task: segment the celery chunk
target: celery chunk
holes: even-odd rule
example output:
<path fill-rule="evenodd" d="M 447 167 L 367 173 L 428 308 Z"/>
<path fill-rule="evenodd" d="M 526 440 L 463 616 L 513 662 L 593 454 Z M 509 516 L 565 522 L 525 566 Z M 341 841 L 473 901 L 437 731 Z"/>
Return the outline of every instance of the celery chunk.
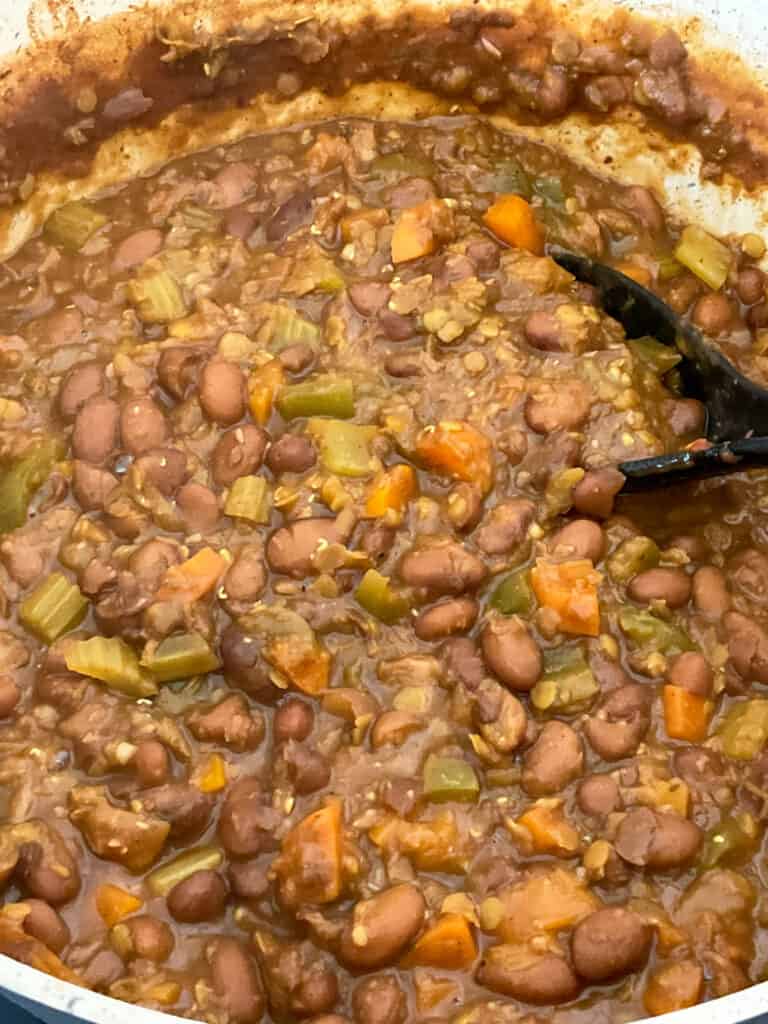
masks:
<path fill-rule="evenodd" d="M 219 660 L 202 635 L 198 633 L 187 633 L 169 637 L 161 641 L 149 657 L 142 659 L 143 666 L 149 670 L 156 681 L 161 683 L 172 682 L 215 671 L 220 665 Z"/>
<path fill-rule="evenodd" d="M 254 475 L 247 475 L 237 479 L 233 484 L 228 494 L 224 508 L 225 514 L 234 518 L 242 519 L 257 524 L 264 525 L 269 523 L 271 510 L 271 497 L 266 480 L 262 477 Z"/>
<path fill-rule="evenodd" d="M 311 377 L 299 383 L 282 387 L 278 394 L 276 405 L 282 417 L 289 420 L 300 417 L 327 416 L 343 419 L 350 419 L 355 413 L 354 390 L 351 380 L 331 374 L 323 374 Z"/>
<path fill-rule="evenodd" d="M 107 223 L 108 219 L 104 214 L 85 201 L 73 201 L 54 211 L 46 222 L 44 232 L 51 241 L 71 251 L 79 251 L 94 233 Z"/>
<path fill-rule="evenodd" d="M 687 268 L 710 288 L 716 291 L 722 288 L 728 277 L 733 258 L 730 249 L 723 243 L 697 226 L 688 226 L 683 230 L 680 241 L 674 251 L 674 256 L 678 262 Z"/>
<path fill-rule="evenodd" d="M 332 419 L 311 419 L 308 425 L 309 431 L 319 443 L 322 464 L 331 472 L 342 476 L 355 477 L 368 476 L 376 470 L 377 464 L 371 453 L 370 445 L 377 432 L 377 427 L 346 423 L 342 420 Z"/>
<path fill-rule="evenodd" d="M 146 882 L 152 893 L 157 896 L 164 896 L 175 886 L 198 871 L 207 870 L 215 870 L 223 863 L 223 855 L 220 849 L 211 845 L 206 845 L 183 852 L 173 859 L 150 873 L 147 877 Z"/>
<path fill-rule="evenodd" d="M 472 766 L 461 758 L 438 756 L 431 753 L 425 763 L 423 773 L 423 791 L 426 798 L 433 802 L 444 802 L 449 801 L 472 802 L 477 800 L 480 788 L 476 774 Z"/>
<path fill-rule="evenodd" d="M 82 594 L 76 584 L 72 583 L 60 572 L 53 573 L 22 602 L 19 609 L 19 619 L 22 625 L 46 644 L 51 644 L 61 636 L 73 629 L 81 623 L 88 609 L 88 601 Z"/>
<path fill-rule="evenodd" d="M 67 650 L 65 660 L 69 670 L 104 682 L 111 689 L 136 699 L 154 696 L 158 691 L 157 685 L 149 674 L 141 667 L 137 655 L 129 645 L 118 637 L 106 638 L 97 636 L 90 639 L 76 642 Z"/>

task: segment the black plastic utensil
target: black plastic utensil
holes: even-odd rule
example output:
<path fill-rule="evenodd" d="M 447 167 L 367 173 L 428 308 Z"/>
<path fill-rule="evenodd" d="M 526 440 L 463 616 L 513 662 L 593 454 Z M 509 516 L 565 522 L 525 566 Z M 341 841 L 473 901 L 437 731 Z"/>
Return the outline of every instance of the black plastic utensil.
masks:
<path fill-rule="evenodd" d="M 614 268 L 570 252 L 554 248 L 549 252 L 553 259 L 577 279 L 596 288 L 604 311 L 622 325 L 629 339 L 648 336 L 677 349 L 683 358 L 678 366 L 685 395 L 701 400 L 707 411 L 706 435 L 716 444 L 698 451 L 683 451 L 620 463 L 618 468 L 626 477 L 624 492 L 658 488 L 690 480 L 716 476 L 757 466 L 768 466 L 768 435 L 768 427 L 768 391 L 745 376 L 688 321 L 679 316 L 657 296 Z"/>

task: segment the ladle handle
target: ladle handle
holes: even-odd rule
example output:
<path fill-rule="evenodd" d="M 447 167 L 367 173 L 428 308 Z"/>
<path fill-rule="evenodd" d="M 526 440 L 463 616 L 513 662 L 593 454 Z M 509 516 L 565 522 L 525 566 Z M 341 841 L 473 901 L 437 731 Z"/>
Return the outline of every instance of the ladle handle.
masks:
<path fill-rule="evenodd" d="M 723 442 L 698 450 L 688 450 L 621 463 L 618 468 L 627 478 L 621 491 L 628 493 L 666 487 L 679 483 L 719 476 L 761 466 L 768 467 L 768 437 L 763 436 Z"/>

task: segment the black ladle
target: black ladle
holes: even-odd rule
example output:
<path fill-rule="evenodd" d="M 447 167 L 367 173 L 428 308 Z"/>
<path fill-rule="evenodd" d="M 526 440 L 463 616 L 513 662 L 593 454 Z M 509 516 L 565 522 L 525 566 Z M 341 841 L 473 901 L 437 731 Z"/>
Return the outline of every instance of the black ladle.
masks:
<path fill-rule="evenodd" d="M 683 359 L 678 366 L 685 396 L 700 399 L 707 411 L 706 436 L 715 443 L 698 451 L 682 451 L 623 462 L 617 467 L 627 477 L 622 492 L 641 491 L 734 472 L 757 466 L 768 466 L 768 435 L 768 425 L 768 391 L 745 376 L 687 320 L 679 316 L 657 296 L 617 270 L 583 256 L 553 247 L 551 257 L 578 280 L 597 288 L 603 310 L 622 325 L 628 339 L 649 336 L 679 351 Z"/>

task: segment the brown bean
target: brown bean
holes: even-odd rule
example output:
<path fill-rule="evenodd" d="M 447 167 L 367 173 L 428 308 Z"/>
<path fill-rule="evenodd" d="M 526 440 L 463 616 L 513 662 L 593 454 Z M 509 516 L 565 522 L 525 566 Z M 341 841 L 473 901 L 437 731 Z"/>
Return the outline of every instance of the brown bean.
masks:
<path fill-rule="evenodd" d="M 182 347 L 166 348 L 161 352 L 157 368 L 158 381 L 166 392 L 179 401 L 184 400 L 197 382 L 198 368 L 201 358 L 201 352 Z"/>
<path fill-rule="evenodd" d="M 628 585 L 627 594 L 634 601 L 645 604 L 654 601 L 664 601 L 669 609 L 676 609 L 682 607 L 687 603 L 690 597 L 692 588 L 691 579 L 682 569 L 671 568 L 650 569 L 635 576 Z"/>
<path fill-rule="evenodd" d="M 252 709 L 243 695 L 236 692 L 214 704 L 207 706 L 200 704 L 194 705 L 186 718 L 187 726 L 196 738 L 202 742 L 218 742 L 240 752 L 255 749 L 262 740 L 264 733 L 264 722 L 262 713 L 257 709 Z"/>
<path fill-rule="evenodd" d="M 388 340 L 396 342 L 401 342 L 411 339 L 417 334 L 417 329 L 413 321 L 410 317 L 399 314 L 385 307 L 378 313 L 377 322 L 379 327 Z"/>
<path fill-rule="evenodd" d="M 748 266 L 740 271 L 737 278 L 736 291 L 741 301 L 746 305 L 752 305 L 764 299 L 766 295 L 766 276 L 758 267 Z"/>
<path fill-rule="evenodd" d="M 413 622 L 414 632 L 419 639 L 426 641 L 432 641 L 445 638 L 454 634 L 468 631 L 475 623 L 479 610 L 478 604 L 473 598 L 463 597 L 444 601 L 420 612 Z"/>
<path fill-rule="evenodd" d="M 24 892 L 53 906 L 64 904 L 76 896 L 80 888 L 80 876 L 78 866 L 70 850 L 58 832 L 52 827 L 30 820 L 21 829 L 30 833 L 29 841 L 22 839 L 15 874 L 16 880 Z"/>
<path fill-rule="evenodd" d="M 386 355 L 383 363 L 386 373 L 393 377 L 400 379 L 419 376 L 424 372 L 422 353 L 415 351 L 405 351 L 403 352 L 391 352 Z"/>
<path fill-rule="evenodd" d="M 228 604 L 236 603 L 253 604 L 265 588 L 267 575 L 262 548 L 256 544 L 245 544 L 238 549 L 234 560 L 224 577 L 222 585 Z"/>
<path fill-rule="evenodd" d="M 122 408 L 120 422 L 120 426 L 123 445 L 132 455 L 137 456 L 150 450 L 162 447 L 167 439 L 167 425 L 162 411 L 149 397 L 128 401 Z"/>
<path fill-rule="evenodd" d="M 305 371 L 314 363 L 316 356 L 314 349 L 308 344 L 300 343 L 296 343 L 281 350 L 278 358 L 283 367 L 292 375 L 297 375 Z"/>
<path fill-rule="evenodd" d="M 10 675 L 0 675 L 0 718 L 5 718 L 11 715 L 15 709 L 20 699 L 21 692 L 15 680 Z"/>
<path fill-rule="evenodd" d="M 694 859 L 700 848 L 703 837 L 701 830 L 696 824 L 673 813 L 664 813 L 645 808 L 635 808 L 627 813 L 619 825 L 614 842 L 615 849 L 624 860 L 637 867 L 646 867 L 661 871 L 684 867 Z"/>
<path fill-rule="evenodd" d="M 198 923 L 212 920 L 223 912 L 227 898 L 227 887 L 222 877 L 217 872 L 209 870 L 198 870 L 175 885 L 168 893 L 166 899 L 168 909 L 171 915 L 178 921 L 186 923 Z"/>
<path fill-rule="evenodd" d="M 168 781 L 171 771 L 170 756 L 165 746 L 160 741 L 153 739 L 140 740 L 137 745 L 133 763 L 139 783 L 144 788 L 148 788 L 161 785 Z"/>
<path fill-rule="evenodd" d="M 615 497 L 621 489 L 625 481 L 624 475 L 617 470 L 610 468 L 588 470 L 583 478 L 577 483 L 572 492 L 573 508 L 582 514 L 601 519 L 605 519 L 612 515 Z"/>
<path fill-rule="evenodd" d="M 313 467 L 317 460 L 317 454 L 314 446 L 309 438 L 299 434 L 284 434 L 270 446 L 266 459 L 269 468 L 276 476 L 285 473 L 302 473 Z"/>
<path fill-rule="evenodd" d="M 591 714 L 584 727 L 584 734 L 594 750 L 603 760 L 610 761 L 620 760 L 634 753 L 642 740 L 649 727 L 651 694 L 640 684 L 628 683 L 612 691 L 604 698 L 596 712 Z"/>
<path fill-rule="evenodd" d="M 385 559 L 392 549 L 396 533 L 396 529 L 376 520 L 365 527 L 359 543 L 360 548 L 366 553 L 373 562 L 377 563 Z"/>
<path fill-rule="evenodd" d="M 542 351 L 555 352 L 563 351 L 562 326 L 556 317 L 550 312 L 543 310 L 537 310 L 530 314 L 523 325 L 523 332 L 526 339 L 531 346 Z"/>
<path fill-rule="evenodd" d="M 501 503 L 490 510 L 483 523 L 478 530 L 474 538 L 477 545 L 483 552 L 493 555 L 507 554 L 525 543 L 528 538 L 528 530 L 533 520 L 535 512 L 535 505 L 527 499 L 513 499 Z"/>
<path fill-rule="evenodd" d="M 318 751 L 313 749 L 309 749 L 297 744 L 289 744 L 285 754 L 288 776 L 296 793 L 305 795 L 316 792 L 328 785 L 331 775 L 331 769 L 327 758 Z"/>
<path fill-rule="evenodd" d="M 339 953 L 343 962 L 353 969 L 370 970 L 393 963 L 418 933 L 423 923 L 426 907 L 424 896 L 418 887 L 409 883 L 402 883 L 382 891 L 370 898 L 357 903 L 341 935 Z"/>
<path fill-rule="evenodd" d="M 701 437 L 705 429 L 707 412 L 705 406 L 698 400 L 690 398 L 668 400 L 663 403 L 663 415 L 669 429 L 679 437 L 687 436 L 697 438 Z"/>
<path fill-rule="evenodd" d="M 183 558 L 178 545 L 171 541 L 161 537 L 155 537 L 141 545 L 133 552 L 128 561 L 128 568 L 139 581 L 153 591 L 159 587 L 167 571 L 171 566 L 179 564 Z"/>
<path fill-rule="evenodd" d="M 284 699 L 275 710 L 273 722 L 273 734 L 276 742 L 284 742 L 288 740 L 303 741 L 311 732 L 314 726 L 315 713 L 312 707 L 308 702 L 296 697 L 291 696 Z"/>
<path fill-rule="evenodd" d="M 411 733 L 423 729 L 425 724 L 423 720 L 417 716 L 404 711 L 390 710 L 382 713 L 376 720 L 371 731 L 371 744 L 374 750 L 389 744 L 399 747 Z"/>
<path fill-rule="evenodd" d="M 712 670 L 705 657 L 700 652 L 683 652 L 674 659 L 669 667 L 667 679 L 670 684 L 686 689 L 695 694 L 705 697 L 711 696 L 714 678 Z"/>
<path fill-rule="evenodd" d="M 242 858 L 253 857 L 272 846 L 271 832 L 279 818 L 269 807 L 265 806 L 263 790 L 258 780 L 253 777 L 246 777 L 239 780 L 228 792 L 222 807 L 218 824 L 218 837 L 225 850 L 233 857 Z"/>
<path fill-rule="evenodd" d="M 219 439 L 211 456 L 211 473 L 214 483 L 220 487 L 230 487 L 239 477 L 253 474 L 261 465 L 268 442 L 268 437 L 265 431 L 251 424 L 245 424 L 226 431 Z"/>
<path fill-rule="evenodd" d="M 74 458 L 98 465 L 104 463 L 117 448 L 120 416 L 120 409 L 116 402 L 102 395 L 95 395 L 87 400 L 80 408 L 75 418 L 72 439 L 72 450 Z"/>
<path fill-rule="evenodd" d="M 124 964 L 120 957 L 112 950 L 101 950 L 92 958 L 83 972 L 83 978 L 89 988 L 99 991 L 106 991 L 112 983 L 122 976 L 124 972 Z"/>
<path fill-rule="evenodd" d="M 374 317 L 388 302 L 391 292 L 390 286 L 386 283 L 372 280 L 362 280 L 350 284 L 347 291 L 348 297 L 357 312 L 362 316 L 368 318 Z"/>
<path fill-rule="evenodd" d="M 37 939 L 56 954 L 60 954 L 70 941 L 70 932 L 68 926 L 58 912 L 46 902 L 38 899 L 29 899 L 24 901 L 28 911 L 21 925 L 26 933 Z"/>
<path fill-rule="evenodd" d="M 162 232 L 154 228 L 148 228 L 134 232 L 121 241 L 116 248 L 111 265 L 115 271 L 120 272 L 140 265 L 158 253 L 163 248 L 164 238 Z"/>
<path fill-rule="evenodd" d="M 725 577 L 721 570 L 711 566 L 703 566 L 694 573 L 692 584 L 692 593 L 694 605 L 697 611 L 708 618 L 715 620 L 722 618 L 731 608 L 731 600 Z"/>
<path fill-rule="evenodd" d="M 58 408 L 61 415 L 66 421 L 74 418 L 81 407 L 86 401 L 101 392 L 105 381 L 103 364 L 96 361 L 88 361 L 74 365 L 63 378 L 59 388 L 58 397 Z"/>
<path fill-rule="evenodd" d="M 557 531 L 551 538 L 549 544 L 551 552 L 555 555 L 573 559 L 588 559 L 595 563 L 599 562 L 604 552 L 605 544 L 605 538 L 602 528 L 596 523 L 587 519 L 578 519 L 570 522 Z"/>
<path fill-rule="evenodd" d="M 694 960 L 684 959 L 669 962 L 661 965 L 648 978 L 643 998 L 644 1007 L 651 1015 L 656 1016 L 675 1010 L 679 1010 L 693 1006 L 700 1001 L 704 987 L 704 974 L 702 968 Z"/>
<path fill-rule="evenodd" d="M 581 774 L 584 758 L 581 740 L 577 733 L 567 724 L 553 719 L 545 723 L 534 744 L 527 750 L 523 759 L 522 786 L 526 793 L 532 796 L 541 796 L 553 794 L 560 791 Z"/>
<path fill-rule="evenodd" d="M 726 570 L 730 586 L 735 592 L 743 594 L 749 602 L 762 606 L 768 605 L 768 555 L 754 548 L 748 548 L 741 551 L 727 563 Z"/>
<path fill-rule="evenodd" d="M 485 666 L 475 641 L 462 637 L 448 639 L 441 649 L 449 679 L 460 682 L 470 690 L 475 690 L 482 681 L 485 675 Z"/>
<path fill-rule="evenodd" d="M 479 730 L 485 740 L 497 751 L 507 754 L 516 749 L 523 741 L 527 733 L 528 723 L 526 712 L 521 702 L 512 694 L 493 680 L 487 678 L 482 680 L 474 694 L 474 717 L 479 723 Z"/>
<path fill-rule="evenodd" d="M 266 665 L 261 655 L 260 645 L 254 638 L 244 633 L 233 623 L 225 629 L 221 639 L 220 648 L 225 678 L 247 692 L 256 696 L 269 694 L 273 687 L 269 677 Z"/>
<path fill-rule="evenodd" d="M 480 520 L 483 510 L 483 502 L 481 490 L 475 485 L 464 482 L 459 482 L 453 486 L 447 498 L 446 513 L 447 517 L 455 529 L 461 531 L 473 530 Z"/>
<path fill-rule="evenodd" d="M 725 294 L 718 292 L 704 294 L 695 304 L 691 313 L 691 320 L 705 333 L 712 336 L 720 335 L 733 326 L 735 313 L 731 302 Z"/>
<path fill-rule="evenodd" d="M 577 925 L 572 935 L 571 948 L 574 966 L 577 972 L 590 982 L 604 982 L 641 969 L 647 961 L 652 941 L 652 932 L 649 926 L 638 914 L 621 907 L 606 907 L 592 913 Z"/>
<path fill-rule="evenodd" d="M 156 488 L 162 494 L 167 497 L 172 496 L 187 478 L 188 474 L 186 454 L 178 449 L 170 447 L 164 447 L 146 452 L 135 460 L 134 467 L 144 481 Z"/>
<path fill-rule="evenodd" d="M 405 1024 L 408 1008 L 405 994 L 397 978 L 393 975 L 379 975 L 361 980 L 353 990 L 351 1004 L 356 1024 Z"/>
<path fill-rule="evenodd" d="M 577 791 L 577 802 L 580 809 L 586 814 L 592 817 L 604 817 L 621 807 L 622 803 L 620 791 L 617 783 L 611 775 L 605 774 L 594 774 L 586 777 L 580 784 Z"/>
<path fill-rule="evenodd" d="M 728 612 L 722 621 L 726 632 L 730 659 L 738 674 L 746 681 L 768 682 L 768 633 L 755 621 L 749 617 L 736 612 Z"/>
<path fill-rule="evenodd" d="M 539 384 L 533 392 L 529 394 L 524 407 L 524 415 L 527 425 L 536 433 L 548 435 L 557 430 L 573 431 L 583 426 L 589 418 L 592 401 L 588 388 L 581 381 L 564 379 L 555 381 L 545 381 Z"/>
<path fill-rule="evenodd" d="M 651 191 L 641 186 L 631 186 L 625 190 L 624 196 L 627 204 L 641 222 L 653 233 L 661 233 L 665 227 L 664 211 Z"/>
<path fill-rule="evenodd" d="M 228 879 L 234 896 L 243 901 L 257 903 L 268 893 L 270 885 L 267 868 L 253 860 L 244 862 L 232 862 L 228 868 Z"/>
<path fill-rule="evenodd" d="M 314 565 L 314 556 L 319 546 L 344 542 L 349 536 L 350 530 L 342 525 L 339 519 L 314 517 L 299 520 L 278 529 L 271 536 L 266 547 L 266 554 L 270 567 L 276 572 L 300 578 L 317 571 Z"/>
<path fill-rule="evenodd" d="M 511 689 L 517 691 L 527 691 L 533 688 L 540 677 L 543 667 L 543 661 L 540 649 L 523 622 L 515 618 L 494 616 L 486 624 L 481 635 L 482 652 L 487 666 L 499 680 Z"/>
<path fill-rule="evenodd" d="M 118 485 L 118 479 L 111 473 L 105 469 L 80 460 L 74 460 L 73 465 L 72 490 L 75 499 L 84 511 L 103 510 L 110 496 Z"/>
<path fill-rule="evenodd" d="M 535 1005 L 555 1005 L 571 1001 L 579 994 L 580 983 L 569 963 L 561 956 L 551 953 L 538 953 L 503 944 L 489 947 L 485 952 L 477 973 L 477 983 L 493 991 Z"/>
<path fill-rule="evenodd" d="M 438 541 L 413 548 L 404 555 L 400 562 L 399 573 L 404 582 L 411 586 L 423 588 L 436 595 L 461 594 L 468 590 L 474 590 L 483 582 L 487 574 L 487 569 L 481 560 L 462 546 L 454 542 Z"/>
<path fill-rule="evenodd" d="M 261 1019 L 264 1009 L 264 998 L 255 963 L 239 940 L 228 937 L 219 937 L 213 941 L 205 952 L 211 968 L 211 976 L 214 992 L 224 1009 L 231 1024 L 250 1024 Z"/>
<path fill-rule="evenodd" d="M 206 416 L 214 422 L 222 426 L 231 426 L 243 417 L 246 409 L 245 388 L 245 378 L 239 366 L 218 358 L 214 358 L 208 361 L 201 370 L 198 387 L 200 404 Z"/>
<path fill-rule="evenodd" d="M 198 787 L 186 782 L 169 782 L 143 792 L 139 799 L 144 810 L 161 818 L 169 823 L 171 827 L 169 837 L 174 840 L 188 840 L 200 834 L 207 828 L 216 798 L 211 794 L 203 793 Z"/>
<path fill-rule="evenodd" d="M 218 499 L 212 490 L 204 485 L 191 480 L 177 491 L 176 502 L 179 510 L 189 531 L 206 535 L 215 529 L 218 523 L 220 513 Z"/>
<path fill-rule="evenodd" d="M 174 948 L 175 942 L 173 933 L 168 925 L 163 921 L 149 915 L 138 915 L 121 922 L 119 926 L 125 933 L 128 939 L 125 947 L 130 950 L 129 957 L 148 960 L 156 963 L 161 963 L 168 959 Z"/>

